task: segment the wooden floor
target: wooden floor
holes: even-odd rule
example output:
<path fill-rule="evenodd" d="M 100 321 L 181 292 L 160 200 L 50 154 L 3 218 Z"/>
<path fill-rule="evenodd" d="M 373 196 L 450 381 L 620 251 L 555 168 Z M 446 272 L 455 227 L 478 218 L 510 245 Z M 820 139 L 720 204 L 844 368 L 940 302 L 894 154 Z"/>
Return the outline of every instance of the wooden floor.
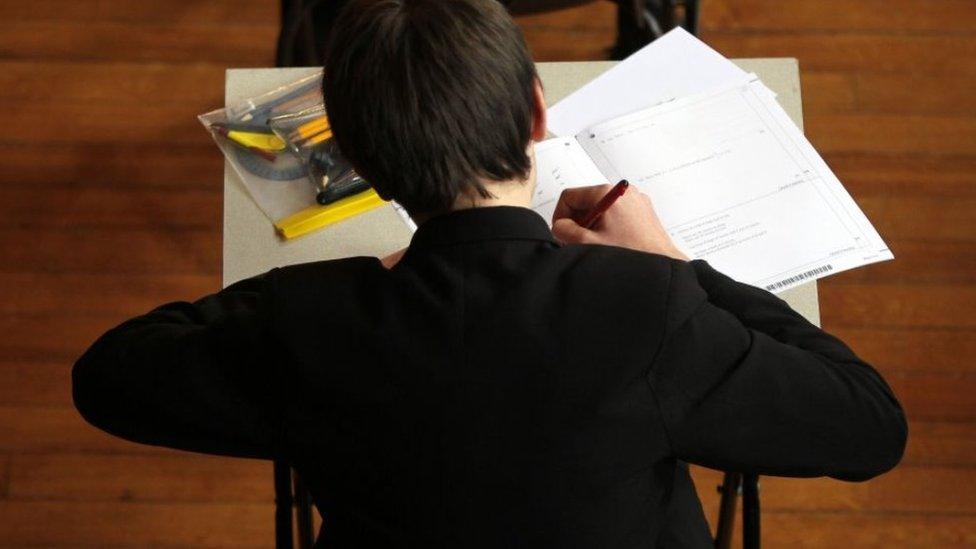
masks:
<path fill-rule="evenodd" d="M 272 499 L 269 464 L 212 458 L 128 444 L 87 427 L 70 405 L 69 367 L 101 332 L 164 301 L 194 298 L 219 289 L 222 159 L 194 116 L 222 104 L 224 67 L 270 67 L 278 27 L 274 0 L 36 0 L 0 2 L 0 99 L 6 121 L 0 141 L 0 547 L 210 546 L 269 547 L 272 539 Z M 905 463 L 889 475 L 860 485 L 821 480 L 763 480 L 763 537 L 769 547 L 976 547 L 976 214 L 976 2 L 969 0 L 702 0 L 702 37 L 729 57 L 799 57 L 807 133 L 894 250 L 897 260 L 835 276 L 821 284 L 822 323 L 885 373 L 908 411 L 911 431 Z M 613 39 L 614 8 L 607 3 L 521 20 L 538 60 L 600 59 Z M 716 474 L 697 469 L 696 478 L 710 519 L 716 511 Z"/>

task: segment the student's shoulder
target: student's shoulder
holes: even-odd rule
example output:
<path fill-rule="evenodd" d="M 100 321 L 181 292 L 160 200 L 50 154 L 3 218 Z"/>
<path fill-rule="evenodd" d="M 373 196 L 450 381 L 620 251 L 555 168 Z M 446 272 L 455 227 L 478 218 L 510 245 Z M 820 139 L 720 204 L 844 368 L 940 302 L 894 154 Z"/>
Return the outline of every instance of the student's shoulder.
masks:
<path fill-rule="evenodd" d="M 598 291 L 603 295 L 631 296 L 628 298 L 658 301 L 664 301 L 671 282 L 674 260 L 666 256 L 642 252 L 620 247 L 589 244 L 573 244 L 562 246 L 557 253 L 558 269 L 561 273 L 560 280 L 574 288 L 587 288 L 591 291 Z"/>
<path fill-rule="evenodd" d="M 368 256 L 356 256 L 336 259 L 298 263 L 276 268 L 275 271 L 281 276 L 301 277 L 306 276 L 316 276 L 324 274 L 331 274 L 340 275 L 352 273 L 359 273 L 368 271 L 379 270 L 383 268 L 379 258 Z"/>
<path fill-rule="evenodd" d="M 334 291 L 340 288 L 346 291 L 357 286 L 370 283 L 372 278 L 379 275 L 385 271 L 378 258 L 363 256 L 301 263 L 276 268 L 271 271 L 275 292 L 284 294 L 291 293 Z"/>
<path fill-rule="evenodd" d="M 611 286 L 633 295 L 644 295 L 656 299 L 663 298 L 669 305 L 669 313 L 683 317 L 707 300 L 707 295 L 700 285 L 699 272 L 703 269 L 710 269 L 701 261 L 685 261 L 658 254 L 649 253 L 613 246 L 585 244 L 564 245 L 560 251 L 561 259 L 573 272 L 572 278 L 582 278 L 606 286 Z"/>
<path fill-rule="evenodd" d="M 594 271 L 602 276 L 615 276 L 625 273 L 632 273 L 644 275 L 656 275 L 668 278 L 677 260 L 666 256 L 644 252 L 622 247 L 592 244 L 570 244 L 561 246 L 558 253 L 560 260 L 577 269 L 588 272 Z"/>

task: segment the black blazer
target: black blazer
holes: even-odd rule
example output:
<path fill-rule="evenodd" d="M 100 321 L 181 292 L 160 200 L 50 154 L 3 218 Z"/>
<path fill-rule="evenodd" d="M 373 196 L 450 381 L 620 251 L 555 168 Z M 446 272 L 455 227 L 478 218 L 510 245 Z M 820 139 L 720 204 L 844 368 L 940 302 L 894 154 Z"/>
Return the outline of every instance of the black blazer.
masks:
<path fill-rule="evenodd" d="M 687 262 L 615 247 L 558 244 L 543 219 L 527 208 L 495 207 L 456 212 L 431 219 L 417 231 L 403 260 L 390 271 L 370 256 L 277 268 L 197 301 L 169 303 L 105 333 L 78 361 L 73 370 L 75 404 L 89 422 L 111 433 L 138 442 L 224 455 L 288 459 L 307 482 L 324 520 L 321 547 L 586 548 L 710 547 L 706 524 L 684 462 L 768 475 L 864 480 L 892 468 L 902 456 L 907 428 L 901 407 L 880 375 L 837 339 L 815 327 L 770 293 L 729 279 L 700 260 Z"/>

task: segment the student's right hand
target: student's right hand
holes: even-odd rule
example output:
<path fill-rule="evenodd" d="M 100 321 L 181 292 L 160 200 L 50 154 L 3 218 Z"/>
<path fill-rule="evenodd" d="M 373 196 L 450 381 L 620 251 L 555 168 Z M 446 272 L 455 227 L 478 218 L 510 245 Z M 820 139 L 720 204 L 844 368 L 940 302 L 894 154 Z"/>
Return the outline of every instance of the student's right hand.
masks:
<path fill-rule="evenodd" d="M 577 223 L 596 203 L 614 187 L 606 184 L 563 190 L 553 215 L 553 234 L 559 240 L 566 243 L 601 244 L 628 248 L 649 253 L 659 254 L 682 260 L 688 260 L 687 256 L 679 250 L 661 224 L 649 197 L 632 185 L 588 230 Z"/>

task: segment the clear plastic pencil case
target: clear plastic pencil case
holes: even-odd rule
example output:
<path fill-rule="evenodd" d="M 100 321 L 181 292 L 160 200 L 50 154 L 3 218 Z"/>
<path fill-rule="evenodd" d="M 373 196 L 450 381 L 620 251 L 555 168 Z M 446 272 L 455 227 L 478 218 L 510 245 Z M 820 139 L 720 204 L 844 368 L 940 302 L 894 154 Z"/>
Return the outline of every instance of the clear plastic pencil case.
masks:
<path fill-rule="evenodd" d="M 357 175 L 339 151 L 332 137 L 325 111 L 321 89 L 322 71 L 235 104 L 200 115 L 199 120 L 210 133 L 252 198 L 272 222 L 282 238 L 293 238 L 373 208 L 384 203 L 361 177 Z"/>

